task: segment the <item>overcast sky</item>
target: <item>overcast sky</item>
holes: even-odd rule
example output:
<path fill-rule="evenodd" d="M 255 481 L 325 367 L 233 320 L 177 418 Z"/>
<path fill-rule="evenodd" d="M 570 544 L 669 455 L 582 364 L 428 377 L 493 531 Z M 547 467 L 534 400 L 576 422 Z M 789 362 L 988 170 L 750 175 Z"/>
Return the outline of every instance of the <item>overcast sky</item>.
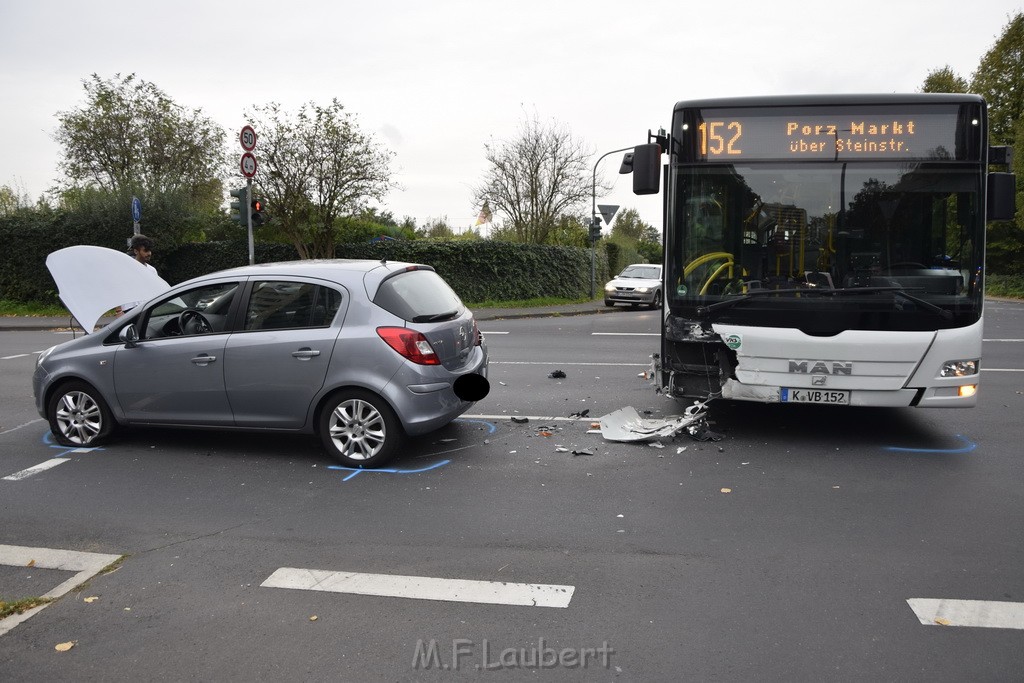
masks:
<path fill-rule="evenodd" d="M 668 127 L 673 103 L 688 98 L 780 94 L 918 91 L 929 71 L 948 65 L 968 79 L 1014 13 L 1024 9 L 1024 0 L 849 0 L 844 2 L 771 0 L 560 0 L 492 2 L 488 0 L 268 1 L 175 0 L 168 2 L 105 0 L 0 0 L 0 132 L 0 182 L 35 198 L 55 184 L 60 150 L 51 139 L 57 125 L 55 113 L 84 105 L 83 80 L 95 73 L 106 79 L 131 73 L 158 86 L 180 105 L 200 109 L 236 139 L 247 106 L 275 101 L 294 112 L 302 102 L 328 103 L 335 97 L 356 117 L 361 128 L 394 152 L 395 179 L 404 189 L 392 191 L 383 206 L 397 217 L 412 216 L 420 224 L 445 216 L 454 227 L 470 225 L 476 216 L 471 190 L 484 176 L 484 143 L 514 138 L 526 116 L 563 125 L 598 155 L 646 141 L 647 130 Z M 602 160 L 597 171 L 616 186 L 600 203 L 638 209 L 642 217 L 660 228 L 660 198 L 632 196 L 629 178 L 616 175 L 620 154 Z"/>

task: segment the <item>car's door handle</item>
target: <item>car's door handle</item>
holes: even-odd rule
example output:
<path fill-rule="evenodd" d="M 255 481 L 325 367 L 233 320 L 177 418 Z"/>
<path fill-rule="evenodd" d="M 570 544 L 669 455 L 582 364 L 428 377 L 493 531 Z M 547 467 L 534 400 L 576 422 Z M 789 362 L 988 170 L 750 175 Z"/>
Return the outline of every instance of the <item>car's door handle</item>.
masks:
<path fill-rule="evenodd" d="M 203 366 L 207 365 L 212 362 L 216 361 L 217 357 L 205 354 L 200 355 L 192 358 L 191 362 L 198 365 Z"/>
<path fill-rule="evenodd" d="M 292 356 L 301 360 L 308 360 L 312 358 L 320 355 L 320 351 L 311 349 L 307 347 L 305 347 L 299 350 L 291 353 Z"/>

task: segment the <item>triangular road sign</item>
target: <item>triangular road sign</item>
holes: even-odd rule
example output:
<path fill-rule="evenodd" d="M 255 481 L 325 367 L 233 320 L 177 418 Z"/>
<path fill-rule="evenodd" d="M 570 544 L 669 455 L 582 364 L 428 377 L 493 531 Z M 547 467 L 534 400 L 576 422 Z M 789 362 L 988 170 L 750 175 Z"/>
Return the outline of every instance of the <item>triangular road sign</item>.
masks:
<path fill-rule="evenodd" d="M 615 215 L 620 207 L 617 205 L 598 205 L 597 207 L 605 221 L 606 225 L 610 225 Z"/>

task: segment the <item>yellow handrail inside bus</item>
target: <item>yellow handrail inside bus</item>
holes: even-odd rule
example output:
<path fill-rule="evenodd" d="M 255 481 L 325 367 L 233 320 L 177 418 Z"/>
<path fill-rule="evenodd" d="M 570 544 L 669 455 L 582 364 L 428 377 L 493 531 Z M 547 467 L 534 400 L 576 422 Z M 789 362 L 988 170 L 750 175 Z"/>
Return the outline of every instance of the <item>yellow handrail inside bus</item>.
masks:
<path fill-rule="evenodd" d="M 734 260 L 734 256 L 728 252 L 712 252 L 698 257 L 685 266 L 683 273 L 684 277 L 689 275 L 698 267 L 710 261 L 725 259 L 731 265 Z"/>
<path fill-rule="evenodd" d="M 732 279 L 732 270 L 734 265 L 734 261 L 727 261 L 717 268 L 708 278 L 699 292 L 700 295 L 705 295 L 711 284 L 728 268 L 728 277 Z"/>
<path fill-rule="evenodd" d="M 735 266 L 735 262 L 733 254 L 726 252 L 712 252 L 696 258 L 684 267 L 683 277 L 687 277 L 697 268 L 707 263 L 720 260 L 725 261 L 717 267 L 705 281 L 698 293 L 705 296 L 709 287 L 722 274 L 727 271 L 730 279 L 733 277 L 733 269 Z M 741 273 L 746 276 L 746 269 L 741 267 Z"/>

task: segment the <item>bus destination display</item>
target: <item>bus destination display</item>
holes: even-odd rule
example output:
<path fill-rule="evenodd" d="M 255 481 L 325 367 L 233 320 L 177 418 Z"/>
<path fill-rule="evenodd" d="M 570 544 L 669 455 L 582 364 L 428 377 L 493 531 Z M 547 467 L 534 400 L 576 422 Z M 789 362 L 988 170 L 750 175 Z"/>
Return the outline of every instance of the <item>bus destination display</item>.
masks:
<path fill-rule="evenodd" d="M 703 110 L 684 120 L 696 121 L 696 125 L 684 123 L 682 134 L 692 139 L 698 159 L 709 161 L 770 160 L 800 159 L 807 160 L 902 159 L 931 160 L 951 160 L 964 158 L 963 142 L 957 149 L 959 115 L 954 112 L 925 112 L 910 114 L 869 114 L 853 112 L 840 114 L 748 115 L 741 111 Z"/>

